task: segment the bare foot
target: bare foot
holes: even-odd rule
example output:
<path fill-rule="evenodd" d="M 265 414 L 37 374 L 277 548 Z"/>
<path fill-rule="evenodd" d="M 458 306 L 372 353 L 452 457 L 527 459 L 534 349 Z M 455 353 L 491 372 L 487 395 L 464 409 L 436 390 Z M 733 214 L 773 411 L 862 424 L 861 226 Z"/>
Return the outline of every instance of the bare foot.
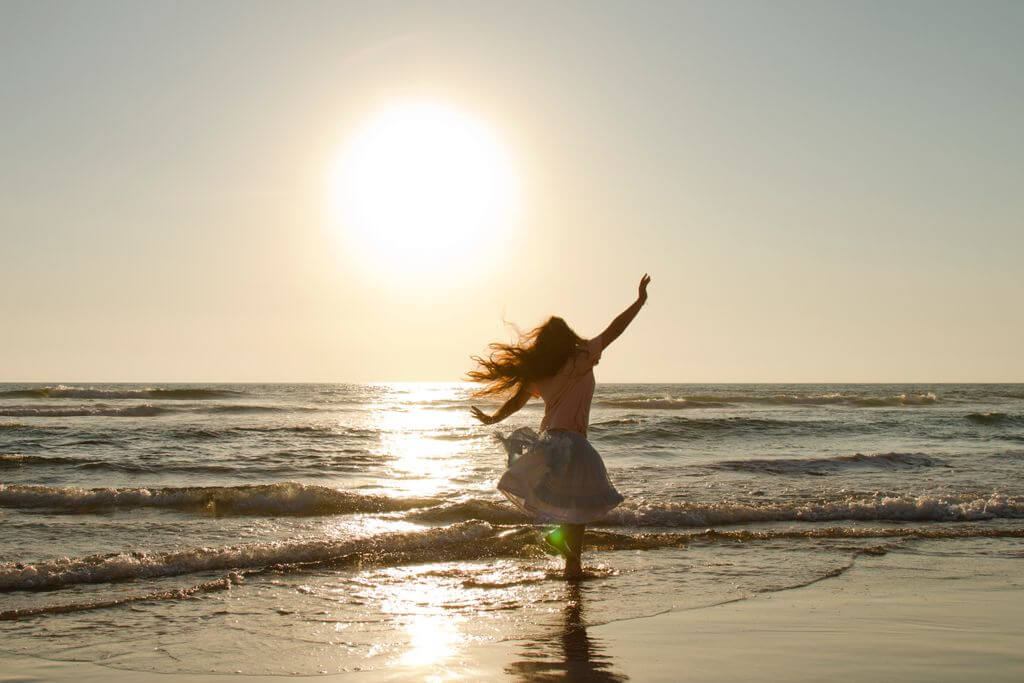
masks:
<path fill-rule="evenodd" d="M 564 572 L 564 578 L 568 580 L 575 580 L 581 578 L 584 574 L 581 564 L 579 560 L 574 561 L 570 560 L 567 560 Z"/>

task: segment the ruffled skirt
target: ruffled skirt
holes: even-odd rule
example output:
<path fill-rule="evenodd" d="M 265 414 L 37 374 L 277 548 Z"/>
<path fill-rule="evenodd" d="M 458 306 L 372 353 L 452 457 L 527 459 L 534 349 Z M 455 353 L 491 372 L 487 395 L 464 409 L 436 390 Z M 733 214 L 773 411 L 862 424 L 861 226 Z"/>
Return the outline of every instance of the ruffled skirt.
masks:
<path fill-rule="evenodd" d="M 584 436 L 576 432 L 560 430 L 545 432 L 541 437 L 528 428 L 520 428 L 507 437 L 499 437 L 509 455 L 508 468 L 496 485 L 519 509 L 543 522 L 587 524 L 602 518 L 625 499 L 611 484 L 602 458 Z"/>

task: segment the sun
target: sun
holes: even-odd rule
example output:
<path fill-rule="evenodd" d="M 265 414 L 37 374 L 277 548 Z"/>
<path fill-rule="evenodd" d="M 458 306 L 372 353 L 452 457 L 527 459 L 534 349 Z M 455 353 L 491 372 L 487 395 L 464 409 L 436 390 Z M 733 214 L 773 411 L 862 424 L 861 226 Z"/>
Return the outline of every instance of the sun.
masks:
<path fill-rule="evenodd" d="M 462 275 L 474 252 L 480 252 L 503 239 L 513 223 L 518 205 L 518 184 L 514 166 L 500 138 L 483 121 L 444 103 L 424 100 L 398 102 L 376 113 L 358 126 L 343 147 L 331 176 L 329 190 L 334 224 L 352 261 L 377 271 L 383 269 L 390 278 L 401 273 L 428 273 L 439 278 Z"/>

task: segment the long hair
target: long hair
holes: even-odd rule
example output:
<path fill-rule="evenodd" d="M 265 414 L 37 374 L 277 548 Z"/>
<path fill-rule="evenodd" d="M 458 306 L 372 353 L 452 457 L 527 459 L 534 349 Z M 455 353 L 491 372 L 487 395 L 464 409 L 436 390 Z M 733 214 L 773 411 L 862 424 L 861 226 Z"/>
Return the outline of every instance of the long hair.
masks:
<path fill-rule="evenodd" d="M 492 351 L 488 359 L 472 356 L 478 367 L 466 374 L 471 381 L 483 383 L 483 387 L 474 392 L 475 396 L 492 396 L 518 392 L 527 383 L 555 375 L 575 352 L 583 348 L 584 340 L 575 333 L 561 317 L 553 316 L 540 326 L 521 336 L 516 344 L 492 343 L 489 347 Z"/>

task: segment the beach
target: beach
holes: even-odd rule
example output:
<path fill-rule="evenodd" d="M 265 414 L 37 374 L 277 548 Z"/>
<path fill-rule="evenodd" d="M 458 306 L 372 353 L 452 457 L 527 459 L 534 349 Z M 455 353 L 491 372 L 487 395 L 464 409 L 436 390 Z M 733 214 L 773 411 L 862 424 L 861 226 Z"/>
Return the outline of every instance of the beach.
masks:
<path fill-rule="evenodd" d="M 833 678 L 844 680 L 961 681 L 981 676 L 990 681 L 1017 681 L 1024 672 L 1024 627 L 1018 617 L 1024 607 L 1024 582 L 1019 573 L 1019 559 L 970 558 L 936 571 L 933 556 L 895 554 L 864 558 L 843 574 L 800 588 L 705 608 L 670 612 L 575 630 L 571 627 L 535 640 L 471 645 L 440 661 L 368 672 L 320 676 L 324 680 L 522 680 L 674 680 L 719 681 L 751 680 L 806 681 Z M 140 680 L 138 673 L 88 663 L 52 661 L 5 654 L 0 681 L 101 681 Z M 224 681 L 223 675 L 175 675 L 175 681 Z M 163 681 L 168 676 L 151 674 L 147 677 Z M 268 682 L 279 677 L 257 677 Z"/>
<path fill-rule="evenodd" d="M 547 525 L 524 517 L 493 488 L 506 460 L 493 428 L 471 421 L 469 388 L 456 384 L 298 385 L 9 385 L 0 385 L 0 625 L 4 675 L 34 679 L 123 675 L 163 678 L 319 676 L 373 680 L 572 677 L 645 680 L 817 679 L 1010 679 L 1016 675 L 1024 509 L 1024 388 L 1020 385 L 598 385 L 588 434 L 626 501 L 586 531 L 584 557 L 590 576 L 578 584 L 567 583 L 539 540 Z M 540 407 L 532 403 L 500 428 L 537 425 Z"/>

